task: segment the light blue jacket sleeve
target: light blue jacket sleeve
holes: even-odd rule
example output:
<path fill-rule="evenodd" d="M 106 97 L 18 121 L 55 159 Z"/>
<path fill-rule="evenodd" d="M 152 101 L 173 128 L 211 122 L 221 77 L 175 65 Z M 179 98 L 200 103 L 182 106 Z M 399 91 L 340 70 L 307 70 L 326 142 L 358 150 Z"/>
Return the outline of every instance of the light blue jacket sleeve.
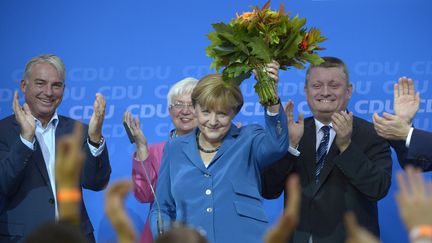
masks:
<path fill-rule="evenodd" d="M 279 112 L 276 116 L 270 116 L 267 114 L 267 110 L 264 112 L 265 116 L 265 128 L 263 132 L 259 133 L 256 137 L 253 142 L 253 156 L 261 169 L 275 162 L 284 156 L 288 150 L 289 143 L 288 142 L 288 130 L 287 119 L 282 105 L 280 105 Z"/>

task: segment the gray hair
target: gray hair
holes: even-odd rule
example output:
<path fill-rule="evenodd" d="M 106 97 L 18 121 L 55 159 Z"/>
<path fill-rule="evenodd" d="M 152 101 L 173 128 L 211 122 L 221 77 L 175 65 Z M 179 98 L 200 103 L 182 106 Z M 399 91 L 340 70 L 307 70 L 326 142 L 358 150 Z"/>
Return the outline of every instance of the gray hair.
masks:
<path fill-rule="evenodd" d="M 29 76 L 34 65 L 40 63 L 46 63 L 50 64 L 56 69 L 58 74 L 60 77 L 61 81 L 65 82 L 65 66 L 62 60 L 57 56 L 53 54 L 45 54 L 33 58 L 27 63 L 25 68 L 23 80 L 29 81 L 27 79 Z"/>
<path fill-rule="evenodd" d="M 198 81 L 197 79 L 191 77 L 187 77 L 187 78 L 181 80 L 174 84 L 170 89 L 167 96 L 167 101 L 168 106 L 170 106 L 174 97 L 185 94 L 191 94 L 196 85 L 197 85 Z"/>

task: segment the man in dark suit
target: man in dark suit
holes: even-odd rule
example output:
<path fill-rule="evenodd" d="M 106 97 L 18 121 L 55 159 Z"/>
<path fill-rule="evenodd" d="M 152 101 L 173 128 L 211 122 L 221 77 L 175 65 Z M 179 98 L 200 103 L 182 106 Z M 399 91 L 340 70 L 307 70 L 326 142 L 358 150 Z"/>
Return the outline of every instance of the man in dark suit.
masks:
<path fill-rule="evenodd" d="M 21 108 L 18 98 L 19 93 L 15 92 L 13 103 L 14 115 L 7 117 L 0 121 L 0 199 L 2 203 L 0 210 L 0 242 L 21 242 L 32 231 L 44 223 L 58 219 L 58 200 L 68 201 L 80 200 L 82 205 L 80 226 L 84 233 L 90 241 L 94 241 L 93 229 L 79 192 L 56 191 L 55 174 L 55 144 L 59 137 L 72 132 L 76 121 L 57 114 L 56 110 L 62 101 L 65 85 L 65 69 L 62 60 L 54 55 L 42 55 L 32 59 L 27 63 L 23 79 L 20 84 L 21 91 L 25 94 L 25 104 Z M 83 167 L 81 178 L 81 187 L 97 191 L 104 189 L 108 182 L 111 171 L 107 149 L 102 134 L 102 127 L 105 109 L 105 101 L 102 95 L 96 93 L 96 99 L 94 103 L 94 112 L 84 134 L 86 134 L 82 142 L 82 148 L 87 157 Z"/>
<path fill-rule="evenodd" d="M 346 233 L 343 224 L 343 217 L 346 211 L 353 211 L 358 219 L 359 223 L 379 237 L 377 201 L 386 195 L 391 183 L 391 172 L 392 164 L 389 146 L 387 142 L 376 134 L 372 124 L 347 112 L 346 108 L 352 93 L 352 86 L 349 81 L 349 76 L 345 65 L 340 59 L 332 57 L 325 57 L 322 64 L 310 67 L 307 72 L 305 88 L 308 104 L 314 116 L 304 120 L 300 113 L 298 123 L 293 121 L 293 105 L 290 101 L 286 108 L 288 117 L 289 137 L 290 147 L 285 157 L 275 164 L 267 168 L 262 175 L 262 193 L 264 197 L 270 199 L 278 197 L 284 189 L 284 183 L 289 174 L 294 173 L 299 174 L 302 190 L 300 220 L 290 242 L 336 243 L 345 241 Z"/>
<path fill-rule="evenodd" d="M 398 82 L 394 87 L 394 108 L 395 116 L 385 112 L 381 118 L 377 113 L 374 113 L 373 118 L 374 126 L 378 134 L 384 138 L 390 141 L 390 145 L 394 148 L 397 154 L 399 163 L 402 168 L 409 164 L 419 167 L 424 171 L 432 171 L 432 152 L 430 143 L 432 143 L 432 133 L 418 129 L 412 128 L 412 120 L 418 111 L 420 102 L 420 96 L 418 92 L 415 92 L 414 84 L 412 79 L 405 77 L 401 77 Z"/>

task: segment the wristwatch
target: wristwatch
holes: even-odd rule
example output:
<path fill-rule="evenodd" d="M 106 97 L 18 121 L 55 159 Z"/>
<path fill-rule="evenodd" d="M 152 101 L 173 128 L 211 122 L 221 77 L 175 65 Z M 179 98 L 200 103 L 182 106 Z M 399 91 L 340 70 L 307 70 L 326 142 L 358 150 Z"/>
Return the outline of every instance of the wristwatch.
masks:
<path fill-rule="evenodd" d="M 91 145 L 96 148 L 98 148 L 102 145 L 104 141 L 104 137 L 102 135 L 100 139 L 98 142 L 94 142 L 89 138 L 87 138 L 87 142 Z"/>

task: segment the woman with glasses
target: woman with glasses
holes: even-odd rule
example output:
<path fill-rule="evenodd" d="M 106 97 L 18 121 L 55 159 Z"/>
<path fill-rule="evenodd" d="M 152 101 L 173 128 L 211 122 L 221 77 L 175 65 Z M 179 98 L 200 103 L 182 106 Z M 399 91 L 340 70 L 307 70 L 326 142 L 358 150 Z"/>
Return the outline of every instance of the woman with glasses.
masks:
<path fill-rule="evenodd" d="M 211 243 L 240 243 L 244 242 L 253 243 L 262 242 L 268 221 L 264 211 L 260 194 L 260 173 L 263 168 L 277 161 L 288 151 L 288 136 L 287 119 L 279 102 L 265 108 L 265 129 L 257 124 L 249 125 L 238 128 L 231 122 L 243 105 L 243 96 L 238 86 L 233 82 L 222 81 L 222 74 L 213 74 L 205 77 L 200 80 L 192 93 L 192 102 L 194 106 L 198 124 L 194 130 L 186 135 L 170 141 L 165 146 L 156 193 L 159 200 L 160 208 L 153 207 L 150 216 L 150 221 L 152 232 L 155 237 L 161 232 L 161 224 L 164 230 L 169 229 L 170 223 L 174 221 L 183 222 L 200 230 Z M 277 74 L 278 69 L 272 69 Z"/>
<path fill-rule="evenodd" d="M 163 149 L 166 141 L 156 144 L 148 144 L 147 140 L 142 131 L 140 125 L 140 121 L 137 117 L 134 120 L 130 112 L 125 112 L 124 117 L 125 122 L 129 127 L 132 135 L 135 140 L 136 151 L 133 155 L 133 160 L 132 176 L 134 184 L 134 194 L 138 201 L 145 203 L 151 203 L 151 208 L 154 201 L 153 190 L 155 187 L 159 172 Z M 169 91 L 167 99 L 168 101 L 169 113 L 175 128 L 169 133 L 169 139 L 189 133 L 192 129 L 196 127 L 196 120 L 191 100 L 191 94 L 198 80 L 193 78 L 186 78 L 174 84 Z M 152 237 L 148 220 L 147 221 L 140 242 L 145 243 L 152 243 Z"/>

